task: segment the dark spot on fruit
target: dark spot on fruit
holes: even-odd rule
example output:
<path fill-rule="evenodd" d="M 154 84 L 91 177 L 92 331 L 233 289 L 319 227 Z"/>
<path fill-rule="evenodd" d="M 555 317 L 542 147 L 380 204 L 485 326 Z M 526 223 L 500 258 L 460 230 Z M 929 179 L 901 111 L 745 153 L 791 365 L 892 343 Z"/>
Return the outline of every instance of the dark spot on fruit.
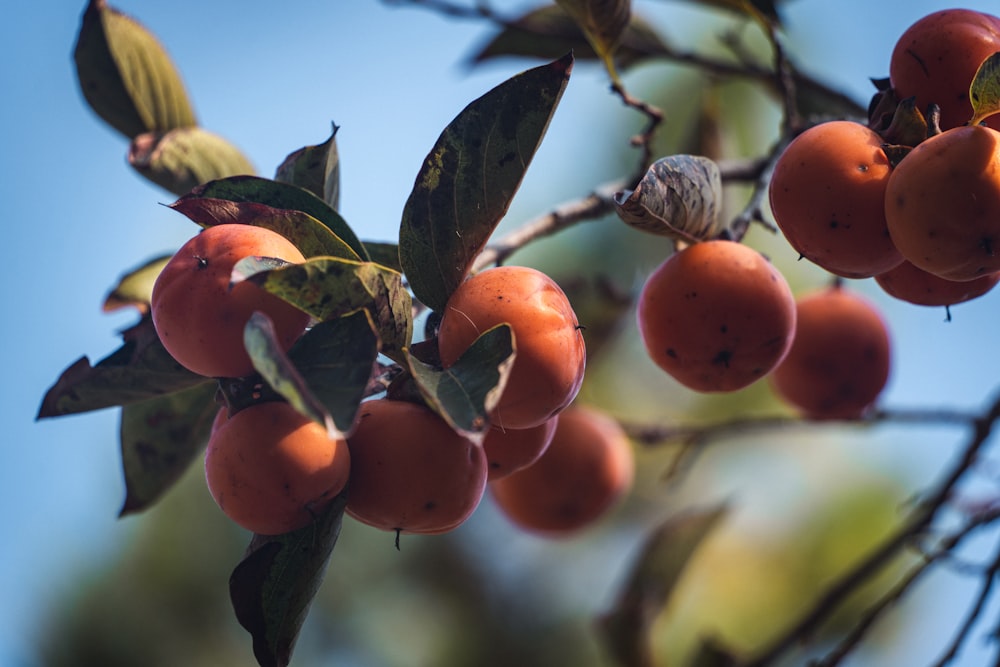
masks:
<path fill-rule="evenodd" d="M 731 360 L 733 355 L 732 351 L 728 350 L 722 350 L 713 358 L 712 363 L 715 364 L 721 364 L 724 368 L 729 368 L 729 363 Z"/>
<path fill-rule="evenodd" d="M 725 334 L 728 332 L 728 327 L 725 323 L 720 326 L 720 333 Z"/>
<path fill-rule="evenodd" d="M 432 511 L 437 508 L 436 507 L 436 502 L 432 501 L 427 501 L 424 505 L 424 509 L 427 511 Z"/>
<path fill-rule="evenodd" d="M 857 168 L 859 172 L 864 173 L 866 173 L 869 169 L 868 165 L 863 164 L 859 164 Z"/>
<path fill-rule="evenodd" d="M 676 352 L 673 348 L 668 348 L 666 351 L 666 355 L 671 358 L 675 359 L 678 358 L 678 354 Z"/>
<path fill-rule="evenodd" d="M 985 251 L 988 256 L 994 256 L 993 242 L 991 237 L 985 237 L 981 240 L 980 247 Z"/>

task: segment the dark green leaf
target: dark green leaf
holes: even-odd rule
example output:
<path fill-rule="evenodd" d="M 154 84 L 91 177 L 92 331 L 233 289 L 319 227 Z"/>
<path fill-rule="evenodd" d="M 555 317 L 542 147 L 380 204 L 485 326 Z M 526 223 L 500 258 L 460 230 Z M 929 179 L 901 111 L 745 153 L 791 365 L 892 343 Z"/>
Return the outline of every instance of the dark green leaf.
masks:
<path fill-rule="evenodd" d="M 520 56 L 540 58 L 551 60 L 571 51 L 578 60 L 597 60 L 598 56 L 575 20 L 557 5 L 547 5 L 531 11 L 506 26 L 471 59 L 476 63 L 503 56 Z M 645 20 L 633 14 L 631 20 L 622 35 L 616 54 L 617 63 L 623 69 L 647 59 L 670 54 L 670 49 L 652 26 Z"/>
<path fill-rule="evenodd" d="M 728 506 L 723 504 L 673 516 L 661 524 L 647 537 L 612 610 L 601 618 L 600 627 L 609 650 L 621 665 L 648 667 L 653 665 L 648 633 L 656 617 L 668 602 L 672 593 L 696 550 L 728 512 Z"/>
<path fill-rule="evenodd" d="M 401 351 L 411 342 L 413 327 L 411 297 L 403 284 L 402 275 L 379 264 L 321 257 L 309 261 L 251 275 L 247 279 L 303 310 L 318 320 L 328 320 L 363 309 L 368 311 L 378 331 L 382 352 L 391 358 L 401 360 Z M 251 258 L 237 263 L 234 267 L 234 277 L 252 271 L 252 267 L 245 273 L 242 268 L 243 263 L 256 261 Z"/>
<path fill-rule="evenodd" d="M 285 352 L 275 330 L 272 320 L 264 313 L 254 311 L 244 328 L 244 345 L 255 369 L 270 387 L 298 411 L 324 427 L 330 439 L 342 439 L 343 435 L 334 423 L 322 402 L 313 395 L 306 381 Z"/>
<path fill-rule="evenodd" d="M 119 515 L 124 515 L 145 510 L 155 502 L 180 478 L 204 447 L 209 436 L 212 423 L 220 407 L 214 399 L 217 388 L 215 383 L 204 383 L 179 392 L 127 405 L 122 408 L 120 431 L 122 462 L 126 488 L 126 499 Z"/>
<path fill-rule="evenodd" d="M 229 583 L 230 596 L 238 622 L 252 635 L 254 656 L 261 667 L 284 667 L 290 663 L 294 645 L 312 602 L 322 582 L 341 528 L 346 496 L 342 494 L 309 525 L 293 532 L 277 536 L 254 536 L 242 560 L 233 571 Z"/>
<path fill-rule="evenodd" d="M 365 241 L 364 244 L 366 248 L 370 259 L 374 262 L 399 272 L 402 273 L 402 269 L 399 258 L 399 249 L 398 244 L 372 241 Z"/>
<path fill-rule="evenodd" d="M 239 175 L 251 175 L 255 173 L 255 169 L 246 156 L 232 143 L 216 134 L 198 127 L 187 127 L 171 130 L 165 133 L 155 132 L 141 134 L 131 141 L 127 161 L 139 174 L 175 195 L 184 195 L 197 186 L 212 180 Z"/>
<path fill-rule="evenodd" d="M 66 369 L 44 397 L 37 418 L 45 418 L 79 413 L 132 403 L 180 391 L 204 383 L 215 383 L 212 379 L 198 375 L 184 368 L 173 359 L 159 341 L 150 318 L 146 317 L 138 325 L 124 332 L 124 343 L 119 349 L 93 366 L 85 356 Z"/>
<path fill-rule="evenodd" d="M 499 85 L 467 106 L 444 130 L 422 165 L 404 209 L 399 241 L 401 264 L 416 298 L 434 310 L 442 309 L 449 296 L 465 277 L 474 259 L 481 251 L 506 212 L 541 141 L 568 81 L 573 62 L 571 54 L 556 61 L 524 72 Z"/>
<path fill-rule="evenodd" d="M 171 253 L 154 257 L 122 275 L 118 282 L 106 296 L 102 306 L 103 312 L 112 312 L 125 307 L 136 307 L 143 315 L 149 311 L 152 288 L 155 281 L 163 267 L 172 258 Z"/>
<path fill-rule="evenodd" d="M 197 197 L 180 199 L 170 206 L 198 224 L 207 227 L 222 224 L 247 224 L 267 228 L 284 236 L 292 242 L 305 257 L 328 256 L 358 260 L 358 254 L 327 226 L 314 217 L 302 211 L 291 209 L 281 209 L 254 202 L 236 202 L 221 198 Z"/>
<path fill-rule="evenodd" d="M 299 369 L 314 396 L 321 401 L 339 429 L 347 434 L 352 428 L 359 405 L 364 397 L 375 367 L 379 352 L 379 341 L 368 313 L 362 310 L 349 315 L 318 323 L 299 339 L 289 352 L 289 356 Z"/>
<path fill-rule="evenodd" d="M 696 155 L 672 155 L 656 161 L 647 171 L 635 189 L 619 192 L 614 195 L 615 210 L 625 223 L 647 232 L 690 242 L 703 241 L 718 235 L 723 227 L 719 217 L 722 204 L 722 188 L 719 168 L 712 159 Z"/>
<path fill-rule="evenodd" d="M 221 199 L 237 202 L 253 202 L 266 205 L 276 209 L 289 209 L 303 212 L 315 218 L 328 227 L 337 237 L 350 246 L 360 259 L 368 259 L 363 245 L 350 227 L 333 207 L 306 189 L 290 184 L 253 176 L 235 176 L 210 182 L 198 187 L 175 203 L 174 207 L 187 200 L 198 198 L 210 198 Z"/>
<path fill-rule="evenodd" d="M 299 186 L 311 192 L 335 209 L 339 207 L 340 174 L 338 153 L 335 140 L 338 127 L 334 125 L 330 138 L 318 145 L 304 147 L 289 154 L 276 171 L 275 180 Z"/>
<path fill-rule="evenodd" d="M 196 120 L 181 78 L 169 56 L 155 37 L 137 22 L 107 5 L 106 0 L 91 0 L 84 13 L 74 52 L 77 75 L 82 94 L 96 114 L 129 140 L 143 133 L 157 131 L 162 132 L 196 125 Z"/>
<path fill-rule="evenodd" d="M 481 444 L 489 428 L 489 415 L 499 399 L 514 361 L 516 343 L 509 325 L 503 323 L 484 332 L 456 362 L 447 369 L 422 361 L 407 352 L 408 368 L 424 399 L 430 407 L 441 415 L 455 430 L 468 439 Z"/>

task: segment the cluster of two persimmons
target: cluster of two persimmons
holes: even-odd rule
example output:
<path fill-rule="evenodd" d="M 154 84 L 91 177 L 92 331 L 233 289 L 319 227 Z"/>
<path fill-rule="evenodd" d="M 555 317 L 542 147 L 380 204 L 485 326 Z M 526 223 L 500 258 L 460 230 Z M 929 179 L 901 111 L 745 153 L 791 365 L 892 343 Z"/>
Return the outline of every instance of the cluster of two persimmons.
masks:
<path fill-rule="evenodd" d="M 344 438 L 330 438 L 325 428 L 280 399 L 254 403 L 230 414 L 228 406 L 219 409 L 206 449 L 205 468 L 209 490 L 222 511 L 237 524 L 258 534 L 277 535 L 304 527 L 346 489 L 346 514 L 366 524 L 397 533 L 435 534 L 450 531 L 469 519 L 489 488 L 498 507 L 520 527 L 548 535 L 566 535 L 589 526 L 619 500 L 632 484 L 634 463 L 630 442 L 618 423 L 594 408 L 572 404 L 583 382 L 586 354 L 580 326 L 564 291 L 544 273 L 526 267 L 508 266 L 487 269 L 467 279 L 451 296 L 441 318 L 438 336 L 441 364 L 451 367 L 481 333 L 501 323 L 510 324 L 517 351 L 482 444 L 464 437 L 424 403 L 382 396 L 362 401 L 353 427 Z M 306 261 L 298 249 L 279 233 L 251 225 L 227 224 L 205 228 L 174 255 L 157 278 L 151 298 L 151 315 L 160 340 L 177 362 L 196 373 L 215 378 L 241 378 L 255 373 L 243 342 L 243 328 L 255 310 L 268 315 L 279 341 L 288 350 L 310 323 L 307 314 L 246 280 L 229 286 L 235 262 L 247 256 L 267 256 L 295 263 Z"/>

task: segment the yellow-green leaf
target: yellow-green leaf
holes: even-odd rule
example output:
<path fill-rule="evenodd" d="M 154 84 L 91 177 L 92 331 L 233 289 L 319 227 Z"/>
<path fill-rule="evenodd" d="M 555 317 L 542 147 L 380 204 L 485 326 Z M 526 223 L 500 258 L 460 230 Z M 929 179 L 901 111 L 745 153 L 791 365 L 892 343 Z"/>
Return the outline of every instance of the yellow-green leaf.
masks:
<path fill-rule="evenodd" d="M 618 77 L 613 61 L 613 55 L 631 18 L 631 0 L 556 0 L 556 4 L 561 7 L 576 20 L 599 57 L 604 63 L 613 81 L 617 83 Z"/>
<path fill-rule="evenodd" d="M 1000 50 L 986 59 L 980 66 L 970 86 L 970 99 L 973 109 L 973 118 L 969 121 L 969 125 L 977 125 L 990 116 L 1000 112 Z"/>
<path fill-rule="evenodd" d="M 102 306 L 103 312 L 112 312 L 130 306 L 134 307 L 144 314 L 148 312 L 153 285 L 160 272 L 173 255 L 166 254 L 157 256 L 145 262 L 141 265 L 123 274 L 116 285 L 112 288 L 106 297 Z"/>
<path fill-rule="evenodd" d="M 139 135 L 131 143 L 128 156 L 128 163 L 146 178 L 174 194 L 182 197 L 196 187 L 214 180 L 233 176 L 252 175 L 256 172 L 249 160 L 235 145 L 218 135 L 198 127 L 186 127 L 172 130 L 166 133 L 152 132 Z"/>
<path fill-rule="evenodd" d="M 105 0 L 91 0 L 83 15 L 74 54 L 78 80 L 82 94 L 93 110 L 112 127 L 130 139 L 147 132 L 166 132 L 173 129 L 196 125 L 196 118 L 180 76 L 169 56 L 155 36 L 133 19 L 108 6 Z"/>

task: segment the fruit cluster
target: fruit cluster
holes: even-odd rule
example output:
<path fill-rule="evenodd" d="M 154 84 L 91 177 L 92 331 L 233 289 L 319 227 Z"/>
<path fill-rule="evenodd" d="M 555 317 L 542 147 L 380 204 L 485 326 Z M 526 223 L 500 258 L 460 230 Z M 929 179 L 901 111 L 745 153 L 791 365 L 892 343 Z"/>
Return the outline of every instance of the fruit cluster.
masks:
<path fill-rule="evenodd" d="M 839 279 L 873 279 L 890 296 L 920 305 L 948 306 L 982 296 L 1000 282 L 1000 132 L 1000 117 L 993 108 L 978 109 L 974 103 L 998 85 L 995 74 L 974 84 L 1000 55 L 1000 18 L 969 10 L 955 9 L 935 12 L 914 23 L 899 39 L 892 54 L 889 79 L 882 81 L 869 109 L 869 123 L 833 119 L 809 127 L 792 139 L 777 158 L 769 184 L 769 199 L 774 219 L 790 245 L 803 257 L 838 277 L 836 286 L 794 298 L 784 277 L 757 251 L 731 240 L 715 239 L 682 247 L 647 278 L 638 302 L 638 327 L 651 359 L 683 385 L 703 393 L 739 390 L 768 375 L 776 393 L 809 418 L 859 418 L 883 391 L 889 375 L 890 343 L 886 325 L 873 305 L 845 288 Z"/>
<path fill-rule="evenodd" d="M 889 295 L 915 304 L 949 306 L 983 295 L 1000 280 L 1000 255 L 994 250 L 1000 227 L 1000 115 L 986 116 L 981 124 L 969 124 L 984 114 L 976 110 L 972 102 L 980 97 L 973 83 L 982 65 L 1000 50 L 1000 18 L 972 10 L 954 9 L 931 13 L 910 26 L 897 41 L 889 65 L 890 75 L 871 102 L 867 125 L 839 119 L 814 125 L 795 137 L 777 160 L 770 186 L 770 203 L 775 220 L 792 247 L 805 258 L 836 275 L 848 278 L 873 278 Z"/>
<path fill-rule="evenodd" d="M 489 415 L 491 423 L 481 445 L 469 439 L 423 402 L 386 395 L 362 402 L 353 428 L 343 438 L 331 437 L 323 426 L 280 399 L 255 402 L 230 414 L 229 406 L 219 409 L 206 451 L 205 468 L 208 489 L 224 513 L 241 526 L 261 535 L 282 534 L 305 526 L 336 497 L 347 489 L 346 514 L 364 523 L 387 531 L 430 534 L 450 531 L 471 516 L 489 487 L 498 507 L 524 528 L 550 534 L 573 532 L 594 523 L 630 486 L 633 469 L 631 445 L 618 423 L 594 409 L 573 405 L 584 376 L 586 353 L 580 325 L 565 293 L 548 275 L 531 268 L 504 265 L 469 276 L 452 294 L 441 316 L 436 344 L 443 369 L 453 366 L 484 331 L 500 324 L 510 325 L 517 352 L 503 388 Z M 152 322 L 165 348 L 181 364 L 198 375 L 237 379 L 255 373 L 244 343 L 244 327 L 254 312 L 262 312 L 273 321 L 277 341 L 287 351 L 307 328 L 310 316 L 248 280 L 229 285 L 235 264 L 246 257 L 263 257 L 293 264 L 306 261 L 297 248 L 278 232 L 245 224 L 222 224 L 205 228 L 178 251 L 158 275 L 151 297 Z"/>

